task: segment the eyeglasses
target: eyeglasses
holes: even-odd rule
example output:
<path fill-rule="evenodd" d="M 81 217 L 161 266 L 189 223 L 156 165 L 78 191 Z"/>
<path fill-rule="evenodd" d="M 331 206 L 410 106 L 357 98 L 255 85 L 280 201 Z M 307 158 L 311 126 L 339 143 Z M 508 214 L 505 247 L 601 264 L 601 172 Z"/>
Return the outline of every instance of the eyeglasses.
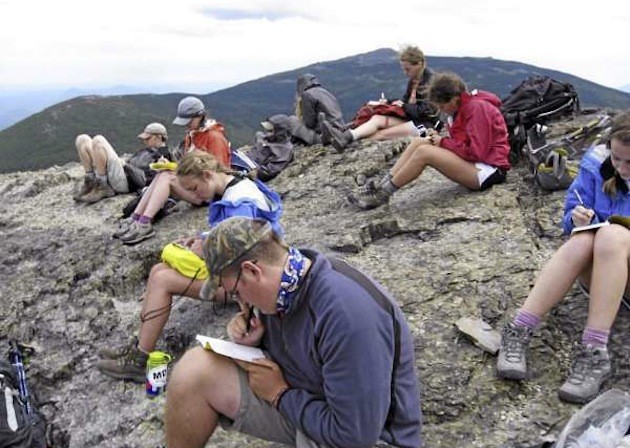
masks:
<path fill-rule="evenodd" d="M 231 291 L 227 292 L 227 296 L 230 301 L 240 302 L 241 300 L 240 296 L 237 290 L 238 286 L 242 273 L 242 266 L 240 266 L 236 277 L 236 281 Z M 251 260 L 251 263 L 256 264 L 258 260 Z"/>
<path fill-rule="evenodd" d="M 239 294 L 237 290 L 238 284 L 240 280 L 242 272 L 242 267 L 240 267 L 237 274 L 236 279 L 234 286 L 230 292 L 228 292 L 228 297 L 230 301 L 233 301 L 238 302 L 241 300 Z"/>

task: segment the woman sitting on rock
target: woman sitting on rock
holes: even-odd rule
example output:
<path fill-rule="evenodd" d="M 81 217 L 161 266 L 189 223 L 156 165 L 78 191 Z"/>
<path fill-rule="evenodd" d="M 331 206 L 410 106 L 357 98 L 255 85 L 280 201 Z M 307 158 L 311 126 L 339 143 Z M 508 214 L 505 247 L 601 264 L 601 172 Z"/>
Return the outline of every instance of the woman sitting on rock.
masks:
<path fill-rule="evenodd" d="M 594 147 L 582 159 L 579 174 L 567 191 L 563 220 L 564 230 L 570 237 L 544 266 L 526 300 L 515 316 L 503 329 L 502 341 L 497 362 L 497 372 L 500 377 L 512 379 L 527 379 L 527 355 L 529 339 L 545 314 L 561 301 L 577 279 L 589 297 L 588 316 L 581 340 L 575 351 L 569 375 L 559 390 L 559 397 L 565 401 L 583 403 L 596 396 L 605 380 L 611 373 L 611 363 L 607 347 L 610 332 L 623 296 L 630 296 L 630 285 L 628 281 L 628 269 L 630 261 L 630 230 L 623 225 L 613 224 L 570 234 L 575 227 L 604 222 L 613 214 L 630 216 L 630 114 L 626 113 L 615 120 L 608 144 Z"/>
<path fill-rule="evenodd" d="M 500 99 L 492 93 L 478 90 L 468 92 L 464 83 L 458 76 L 452 73 L 442 73 L 434 76 L 428 90 L 429 100 L 436 105 L 442 113 L 454 118 L 448 129 L 450 137 L 442 137 L 434 130 L 429 130 L 429 137 L 413 139 L 390 171 L 381 182 L 376 185 L 371 184 L 348 198 L 361 209 L 371 209 L 387 202 L 392 194 L 421 175 L 427 166 L 431 166 L 450 179 L 472 190 L 484 190 L 505 180 L 507 171 L 510 167 L 508 157 L 510 148 L 508 143 L 506 123 L 499 109 Z"/>
<path fill-rule="evenodd" d="M 194 150 L 183 158 L 177 169 L 177 176 L 180 186 L 194 196 L 201 202 L 212 201 L 209 207 L 208 222 L 210 228 L 228 217 L 241 216 L 265 219 L 271 223 L 275 232 L 283 233 L 279 221 L 282 211 L 280 196 L 259 180 L 251 180 L 226 168 L 211 155 Z M 145 292 L 140 318 L 139 340 L 120 351 L 102 350 L 103 359 L 97 363 L 98 369 L 106 375 L 118 378 L 144 382 L 147 356 L 155 347 L 157 341 L 169 317 L 173 294 L 199 299 L 204 281 L 195 275 L 186 276 L 167 264 L 162 262 L 152 266 Z M 205 269 L 202 248 L 203 234 L 181 239 L 180 243 L 199 256 L 197 261 L 201 269 Z"/>
<path fill-rule="evenodd" d="M 385 140 L 408 136 L 423 136 L 424 129 L 435 127 L 437 122 L 436 112 L 434 108 L 427 100 L 426 89 L 434 73 L 426 65 L 424 53 L 417 46 L 406 46 L 400 53 L 399 60 L 403 71 L 409 80 L 405 94 L 401 100 L 395 100 L 391 104 L 402 107 L 406 115 L 405 119 L 391 116 L 377 115 L 372 116 L 368 121 L 352 130 L 340 131 L 328 121 L 324 121 L 322 130 L 324 138 L 330 141 L 339 152 L 343 151 L 345 147 L 354 141 L 366 138 L 377 140 Z"/>
<path fill-rule="evenodd" d="M 113 236 L 120 239 L 125 244 L 135 244 L 154 236 L 155 232 L 152 225 L 153 218 L 164 206 L 171 196 L 177 199 L 182 199 L 192 204 L 201 205 L 201 201 L 195 196 L 179 185 L 173 171 L 167 170 L 160 172 L 150 186 L 148 190 L 144 192 L 140 201 L 129 218 L 121 221 L 118 229 Z M 179 125 L 185 125 L 188 130 L 184 140 L 183 148 L 186 153 L 195 150 L 204 151 L 214 156 L 225 167 L 230 167 L 230 145 L 224 134 L 224 126 L 209 118 L 204 105 L 197 97 L 186 97 L 179 102 L 177 116 L 173 123 Z"/>
<path fill-rule="evenodd" d="M 295 115 L 290 116 L 291 132 L 294 138 L 307 145 L 322 144 L 321 126 L 324 119 L 337 129 L 345 130 L 345 125 L 341 108 L 335 96 L 323 87 L 317 77 L 309 72 L 298 77 L 297 82 L 296 105 Z M 328 140 L 325 144 L 329 144 Z"/>

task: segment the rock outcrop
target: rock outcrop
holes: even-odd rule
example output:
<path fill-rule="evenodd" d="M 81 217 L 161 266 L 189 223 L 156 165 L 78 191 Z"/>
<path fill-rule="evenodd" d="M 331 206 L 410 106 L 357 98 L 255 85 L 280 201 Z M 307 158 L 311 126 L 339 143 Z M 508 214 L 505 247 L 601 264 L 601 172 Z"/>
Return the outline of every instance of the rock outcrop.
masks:
<path fill-rule="evenodd" d="M 340 254 L 383 283 L 395 296 L 406 315 L 415 339 L 418 374 L 421 381 L 425 447 L 523 447 L 555 437 L 577 407 L 560 402 L 556 393 L 568 370 L 572 342 L 578 340 L 586 318 L 587 300 L 573 289 L 564 302 L 548 315 L 531 346 L 532 378 L 519 383 L 495 379 L 493 358 L 462 337 L 453 324 L 463 316 L 481 318 L 498 330 L 521 303 L 535 280 L 536 273 L 562 241 L 560 222 L 564 192 L 540 192 L 522 166 L 511 171 L 507 182 L 484 192 L 469 192 L 429 168 L 419 180 L 397 193 L 389 205 L 369 212 L 357 211 L 345 201 L 345 192 L 371 176 L 383 174 L 407 144 L 402 141 L 357 144 L 338 155 L 326 147 L 298 148 L 293 163 L 270 184 L 283 196 L 285 211 L 282 221 L 290 243 Z M 121 346 L 137 331 L 140 300 L 151 265 L 158 261 L 161 247 L 175 238 L 205 227 L 205 210 L 184 205 L 156 225 L 157 237 L 130 248 L 111 238 L 117 216 L 131 196 L 120 196 L 89 206 L 74 204 L 71 196 L 81 177 L 80 165 L 72 164 L 43 171 L 0 175 L 0 230 L 2 234 L 0 332 L 0 348 L 12 337 L 36 348 L 29 361 L 28 378 L 51 425 L 55 448 L 144 447 L 162 444 L 164 397 L 147 400 L 142 386 L 111 380 L 92 368 L 99 348 Z M 224 337 L 226 320 L 236 309 L 187 299 L 177 299 L 160 346 L 179 357 L 199 333 Z M 630 390 L 629 334 L 630 312 L 622 307 L 613 329 L 610 346 L 614 359 L 614 376 L 605 386 Z M 218 431 L 208 447 L 273 446 L 264 442 Z"/>

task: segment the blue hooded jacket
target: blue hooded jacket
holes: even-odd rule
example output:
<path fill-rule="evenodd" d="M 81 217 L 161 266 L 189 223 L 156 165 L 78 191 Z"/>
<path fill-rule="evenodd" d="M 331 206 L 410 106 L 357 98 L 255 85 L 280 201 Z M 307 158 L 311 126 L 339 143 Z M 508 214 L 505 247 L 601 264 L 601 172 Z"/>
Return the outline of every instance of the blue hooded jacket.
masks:
<path fill-rule="evenodd" d="M 565 234 L 569 234 L 575 226 L 571 218 L 571 211 L 581 203 L 574 191 L 577 191 L 584 202 L 585 207 L 595 210 L 595 215 L 591 222 L 596 223 L 606 221 L 612 214 L 630 216 L 630 194 L 625 184 L 619 185 L 617 194 L 612 197 L 603 192 L 603 184 L 613 173 L 610 163 L 610 150 L 603 145 L 597 145 L 586 153 L 581 160 L 579 174 L 568 189 L 565 202 L 563 224 Z"/>
<path fill-rule="evenodd" d="M 283 235 L 283 229 L 279 222 L 283 211 L 280 196 L 257 178 L 253 181 L 246 178 L 240 182 L 253 182 L 258 189 L 262 192 L 269 206 L 269 211 L 259 208 L 257 204 L 250 198 L 245 196 L 234 200 L 230 200 L 222 199 L 212 202 L 209 207 L 208 216 L 208 223 L 211 228 L 220 222 L 230 217 L 239 216 L 264 219 L 270 222 L 274 231 L 281 236 Z M 225 197 L 227 190 L 231 187 L 228 187 L 224 193 Z"/>

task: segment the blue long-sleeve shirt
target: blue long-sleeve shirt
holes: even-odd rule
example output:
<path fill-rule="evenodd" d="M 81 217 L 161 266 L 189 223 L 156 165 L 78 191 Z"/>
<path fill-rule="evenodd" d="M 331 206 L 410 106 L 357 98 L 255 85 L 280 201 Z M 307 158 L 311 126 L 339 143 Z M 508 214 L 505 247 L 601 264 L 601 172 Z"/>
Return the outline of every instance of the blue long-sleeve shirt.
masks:
<path fill-rule="evenodd" d="M 591 222 L 594 223 L 606 221 L 612 214 L 630 216 L 630 194 L 619 191 L 613 198 L 602 191 L 604 180 L 600 172 L 601 166 L 610 155 L 610 150 L 603 145 L 598 145 L 587 152 L 582 158 L 578 175 L 567 191 L 564 209 L 563 226 L 565 234 L 569 234 L 575 226 L 571 218 L 571 213 L 576 206 L 581 205 L 575 191 L 577 191 L 582 199 L 585 207 L 594 210 L 595 215 Z"/>
<path fill-rule="evenodd" d="M 400 349 L 399 362 L 392 380 L 395 340 L 392 315 L 377 304 L 373 297 L 358 283 L 333 269 L 329 259 L 314 251 L 302 250 L 313 263 L 289 312 L 282 318 L 276 315 L 261 316 L 266 330 L 261 344 L 274 361 L 279 364 L 290 387 L 280 401 L 279 411 L 297 428 L 312 440 L 330 447 L 372 447 L 379 439 L 399 447 L 416 448 L 421 446 L 421 421 L 420 400 L 414 364 L 413 342 L 401 310 L 394 305 L 394 316 L 400 327 Z M 392 394 L 392 381 L 395 401 L 391 422 L 386 425 Z M 375 283 L 373 284 L 394 304 L 390 297 Z"/>

